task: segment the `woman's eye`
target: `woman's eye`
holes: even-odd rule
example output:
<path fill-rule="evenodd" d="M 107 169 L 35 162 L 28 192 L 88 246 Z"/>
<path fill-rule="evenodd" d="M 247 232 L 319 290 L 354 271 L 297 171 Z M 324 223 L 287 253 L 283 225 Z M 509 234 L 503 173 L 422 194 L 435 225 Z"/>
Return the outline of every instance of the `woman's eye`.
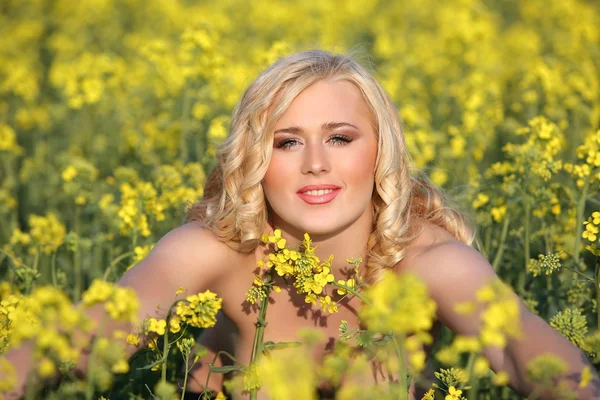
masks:
<path fill-rule="evenodd" d="M 351 142 L 353 140 L 352 139 L 344 135 L 336 135 L 332 137 L 331 137 L 330 141 L 332 141 L 334 145 L 343 145 Z"/>
<path fill-rule="evenodd" d="M 298 141 L 294 139 L 284 139 L 277 144 L 276 147 L 278 149 L 284 148 L 285 149 L 293 147 Z"/>

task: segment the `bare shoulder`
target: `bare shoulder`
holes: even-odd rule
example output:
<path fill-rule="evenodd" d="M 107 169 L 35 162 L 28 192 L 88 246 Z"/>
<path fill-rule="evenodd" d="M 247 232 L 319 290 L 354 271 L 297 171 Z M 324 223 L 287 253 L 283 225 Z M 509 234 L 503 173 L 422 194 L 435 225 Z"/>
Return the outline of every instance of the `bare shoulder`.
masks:
<path fill-rule="evenodd" d="M 209 289 L 213 291 L 218 291 L 230 269 L 236 265 L 235 261 L 238 253 L 219 240 L 217 236 L 199 222 L 191 222 L 172 230 L 162 237 L 147 256 L 124 275 L 118 284 L 134 288 L 143 303 L 143 308 L 154 307 L 157 302 L 161 304 L 170 302 L 179 287 L 183 288 L 186 293 L 195 293 Z"/>
<path fill-rule="evenodd" d="M 432 292 L 433 297 L 444 297 L 445 293 L 450 292 L 458 298 L 462 294 L 471 293 L 497 275 L 487 259 L 475 249 L 459 241 L 443 228 L 433 224 L 427 224 L 422 232 L 406 250 L 405 257 L 395 266 L 395 270 L 400 273 L 405 272 L 412 272 L 416 274 L 426 282 Z M 453 287 L 458 290 L 449 291 L 448 287 Z"/>

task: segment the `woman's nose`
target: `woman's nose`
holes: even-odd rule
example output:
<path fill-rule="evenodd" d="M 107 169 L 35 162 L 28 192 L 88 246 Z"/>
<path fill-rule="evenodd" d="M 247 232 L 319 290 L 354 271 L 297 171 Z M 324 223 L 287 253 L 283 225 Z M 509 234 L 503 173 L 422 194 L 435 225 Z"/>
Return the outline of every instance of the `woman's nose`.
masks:
<path fill-rule="evenodd" d="M 306 144 L 303 156 L 302 174 L 308 174 L 310 173 L 315 174 L 319 174 L 330 170 L 330 164 L 327 153 L 325 149 L 321 143 L 315 143 L 311 144 Z"/>

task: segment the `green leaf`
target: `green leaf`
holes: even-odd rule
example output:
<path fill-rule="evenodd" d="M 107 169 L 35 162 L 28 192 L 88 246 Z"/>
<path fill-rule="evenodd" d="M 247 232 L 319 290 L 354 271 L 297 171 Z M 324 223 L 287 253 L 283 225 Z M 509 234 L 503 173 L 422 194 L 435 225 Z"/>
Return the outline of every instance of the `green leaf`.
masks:
<path fill-rule="evenodd" d="M 137 368 L 137 370 L 145 370 L 150 369 L 156 366 L 161 364 L 167 360 L 165 358 L 161 358 L 156 361 L 150 364 L 143 367 Z"/>
<path fill-rule="evenodd" d="M 263 348 L 266 352 L 271 350 L 288 348 L 293 347 L 298 347 L 302 345 L 302 343 L 300 342 L 278 342 L 276 343 L 272 341 L 268 341 L 263 344 Z"/>
<path fill-rule="evenodd" d="M 226 373 L 234 371 L 243 371 L 245 367 L 240 366 L 236 366 L 234 365 L 232 366 L 212 367 L 210 367 L 210 371 L 214 373 Z"/>

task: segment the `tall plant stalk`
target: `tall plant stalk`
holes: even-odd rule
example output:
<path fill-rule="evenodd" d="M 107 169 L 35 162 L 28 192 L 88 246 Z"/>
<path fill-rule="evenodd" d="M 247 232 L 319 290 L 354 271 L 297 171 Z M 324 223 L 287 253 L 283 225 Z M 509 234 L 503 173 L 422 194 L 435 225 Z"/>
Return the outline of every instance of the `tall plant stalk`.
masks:
<path fill-rule="evenodd" d="M 269 302 L 270 290 L 271 292 L 272 271 L 271 273 L 269 283 L 266 287 L 266 296 L 261 301 L 259 310 L 259 314 L 257 318 L 255 335 L 254 339 L 249 368 L 253 368 L 259 360 L 263 350 L 264 330 L 267 324 L 266 318 L 266 314 Z M 253 389 L 250 394 L 251 400 L 257 400 L 257 389 Z"/>
<path fill-rule="evenodd" d="M 586 179 L 577 205 L 576 216 L 576 221 L 577 225 L 575 231 L 575 241 L 574 245 L 573 254 L 574 260 L 576 264 L 579 263 L 580 256 L 579 252 L 580 248 L 582 231 L 583 228 L 581 223 L 585 211 L 585 207 L 589 186 L 589 179 Z"/>

